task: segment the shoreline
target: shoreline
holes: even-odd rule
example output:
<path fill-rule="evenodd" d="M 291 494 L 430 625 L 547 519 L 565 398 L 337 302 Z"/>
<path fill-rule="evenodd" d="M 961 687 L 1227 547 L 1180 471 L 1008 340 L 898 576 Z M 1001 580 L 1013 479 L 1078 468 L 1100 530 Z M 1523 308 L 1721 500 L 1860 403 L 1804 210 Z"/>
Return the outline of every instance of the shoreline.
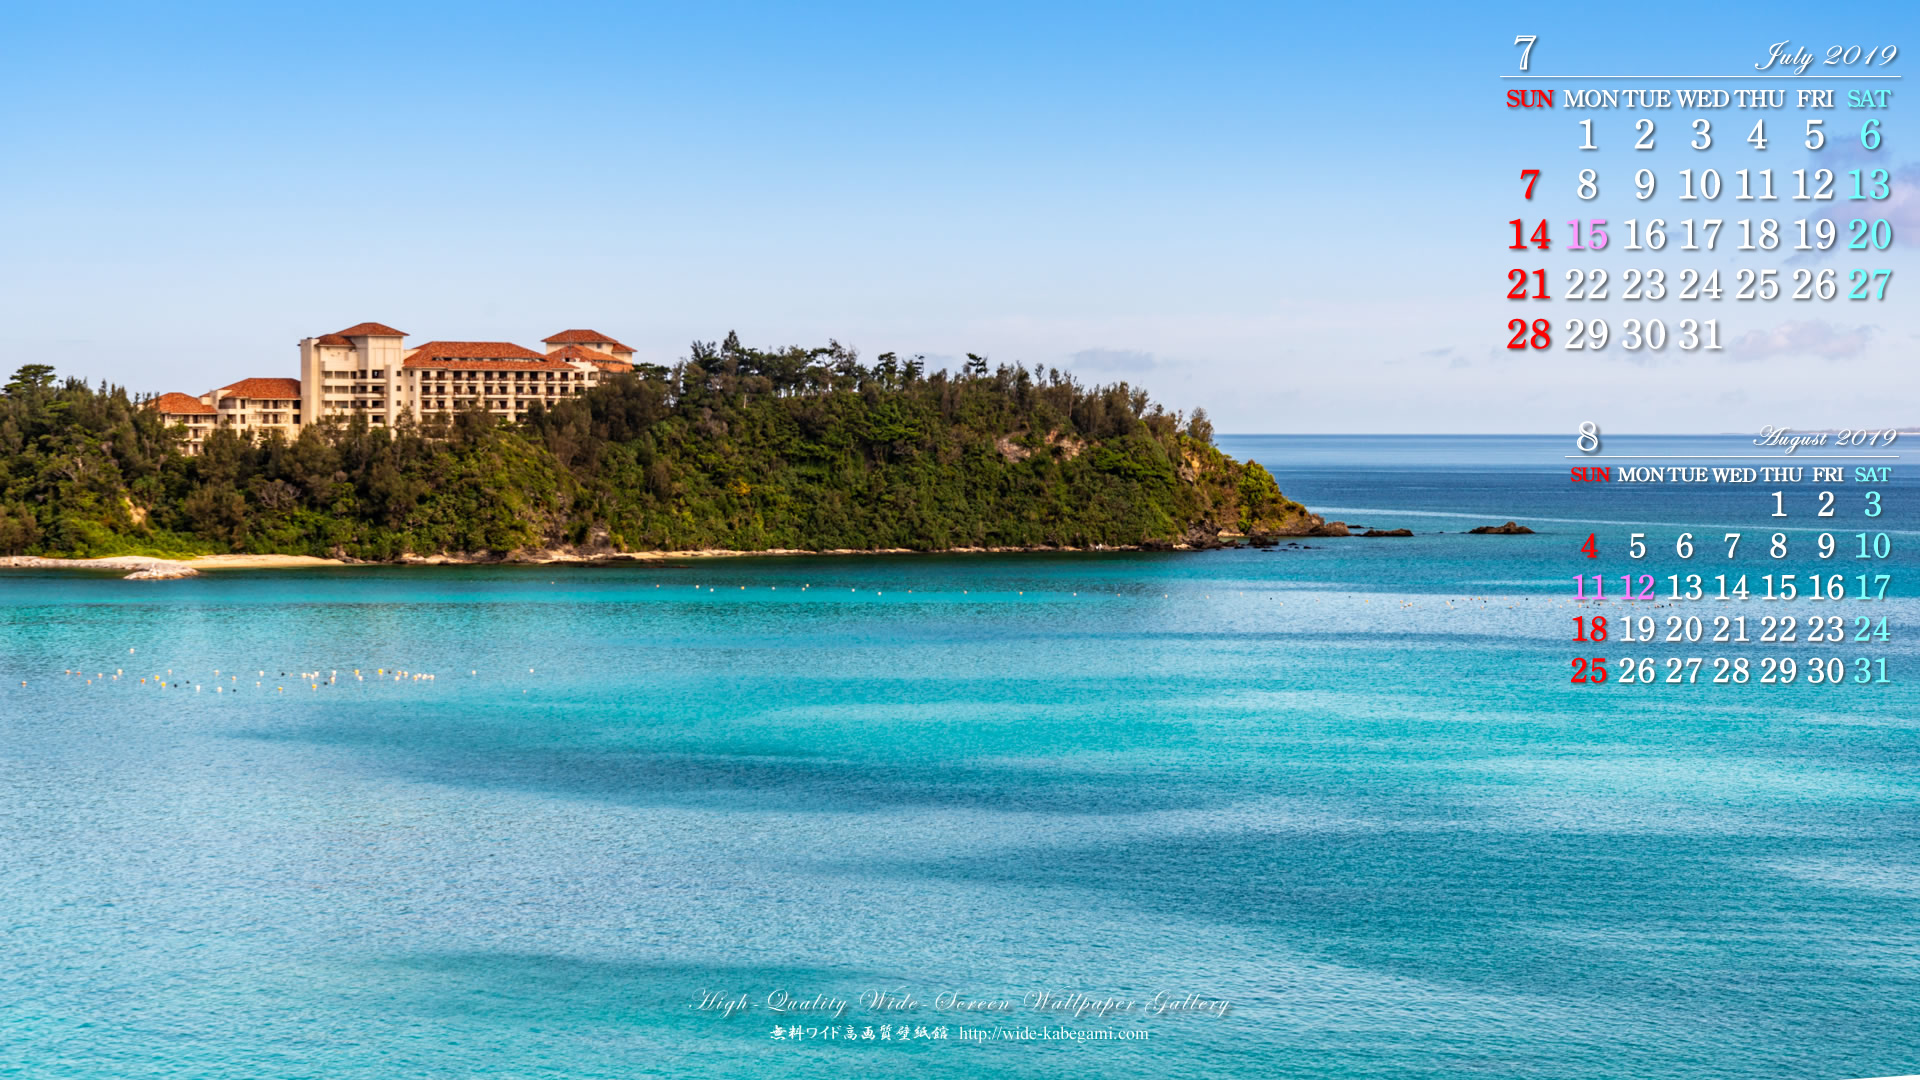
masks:
<path fill-rule="evenodd" d="M 141 580 L 196 576 L 201 569 L 282 569 L 286 568 L 351 565 L 346 561 L 308 556 L 275 554 L 220 554 L 188 557 L 183 559 L 144 555 L 128 555 L 83 559 L 72 559 L 37 556 L 16 556 L 0 557 L 0 569 L 32 569 L 130 571 L 129 578 Z"/>
<path fill-rule="evenodd" d="M 287 554 L 222 553 L 173 558 L 149 555 L 126 555 L 81 559 L 26 555 L 0 556 L 0 570 L 15 569 L 100 571 L 126 571 L 127 580 L 164 580 L 198 576 L 202 571 L 327 568 L 357 566 L 496 566 L 607 565 L 622 563 L 658 563 L 670 560 L 716 558 L 979 554 L 1078 554 L 1124 552 L 1189 552 L 1245 547 L 1271 549 L 1283 542 L 1353 536 L 1345 522 L 1326 522 L 1315 517 L 1309 530 L 1251 536 L 1226 530 L 1210 535 L 1196 531 L 1179 541 L 1169 543 L 1075 546 L 968 546 L 943 548 L 807 549 L 776 548 L 751 550 L 713 548 L 633 551 L 593 550 L 585 552 L 565 547 L 494 552 L 437 553 L 432 555 L 404 554 L 392 560 L 368 560 Z"/>
<path fill-rule="evenodd" d="M 1246 538 L 1223 533 L 1221 543 L 1198 545 L 1183 543 L 1151 547 L 1143 545 L 1097 545 L 1088 547 L 976 546 L 933 549 L 890 548 L 876 549 L 695 549 L 581 553 L 559 549 L 514 552 L 407 555 L 388 561 L 360 560 L 284 554 L 219 554 L 172 558 L 144 555 L 129 555 L 82 559 L 22 555 L 0 557 L 0 569 L 128 571 L 127 579 L 158 580 L 198 576 L 202 571 L 352 567 L 612 565 L 622 563 L 653 563 L 681 559 L 766 557 L 979 554 L 1073 554 L 1154 551 L 1194 551 L 1240 546 Z"/>
<path fill-rule="evenodd" d="M 749 550 L 715 548 L 631 551 L 561 547 L 421 555 L 408 553 L 387 561 L 288 554 L 221 553 L 182 557 L 127 555 L 80 559 L 25 555 L 0 556 L 0 569 L 124 571 L 127 580 L 165 580 L 198 576 L 202 571 L 325 568 L 359 566 L 519 566 L 643 564 L 688 559 L 766 557 L 979 554 L 1017 554 L 1200 551 L 1247 547 L 1272 550 L 1282 543 L 1360 535 L 1389 535 L 1375 532 L 1355 533 L 1346 523 L 1309 515 L 1310 528 L 1252 535 L 1226 530 L 1211 533 L 1195 528 L 1178 541 L 1137 544 L 1074 546 L 968 546 L 941 548 L 809 549 L 776 548 Z"/>

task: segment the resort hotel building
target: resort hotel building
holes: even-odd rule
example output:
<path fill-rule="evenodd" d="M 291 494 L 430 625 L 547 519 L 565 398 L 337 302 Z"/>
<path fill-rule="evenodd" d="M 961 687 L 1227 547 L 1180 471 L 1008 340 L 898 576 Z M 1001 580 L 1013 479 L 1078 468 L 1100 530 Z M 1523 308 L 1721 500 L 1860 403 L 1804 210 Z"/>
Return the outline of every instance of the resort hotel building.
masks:
<path fill-rule="evenodd" d="M 633 349 L 594 330 L 566 330 L 544 339 L 545 354 L 509 342 L 433 341 L 413 347 L 404 346 L 405 333 L 382 324 L 369 322 L 300 341 L 299 378 L 247 378 L 197 396 L 180 393 L 164 393 L 149 403 L 167 423 L 185 427 L 187 452 L 198 453 L 211 430 L 224 427 L 255 437 L 274 430 L 291 440 L 305 424 L 334 417 L 364 416 L 371 425 L 394 426 L 404 413 L 419 419 L 478 408 L 506 420 L 521 420 L 534 402 L 549 403 L 584 392 L 612 373 L 633 371 Z"/>

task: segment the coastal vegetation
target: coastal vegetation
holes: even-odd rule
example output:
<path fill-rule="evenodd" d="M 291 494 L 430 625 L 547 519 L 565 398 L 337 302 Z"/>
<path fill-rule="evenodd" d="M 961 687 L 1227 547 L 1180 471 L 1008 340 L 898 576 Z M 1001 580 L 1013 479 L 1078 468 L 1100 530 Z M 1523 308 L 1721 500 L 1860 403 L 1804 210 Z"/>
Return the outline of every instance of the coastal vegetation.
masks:
<path fill-rule="evenodd" d="M 1254 536 L 1304 533 L 1320 521 L 1284 496 L 1262 466 L 1232 461 L 1215 448 L 1204 412 L 1172 414 L 1126 383 L 1090 387 L 1059 371 L 990 364 L 972 354 L 959 372 L 927 371 L 923 358 L 883 354 L 871 365 L 837 342 L 821 348 L 751 349 L 730 334 L 724 343 L 695 343 L 686 359 L 670 368 L 652 364 L 509 425 L 480 410 L 384 429 L 356 420 L 308 426 L 292 442 L 273 435 L 257 444 L 225 428 L 212 432 L 199 456 L 181 452 L 181 437 L 123 388 L 61 378 L 47 365 L 22 366 L 0 393 L 0 553 L 92 557 L 129 554 L 281 553 L 379 560 L 438 554 L 501 558 L 539 551 L 1025 548 L 1207 544 L 1223 533 Z"/>

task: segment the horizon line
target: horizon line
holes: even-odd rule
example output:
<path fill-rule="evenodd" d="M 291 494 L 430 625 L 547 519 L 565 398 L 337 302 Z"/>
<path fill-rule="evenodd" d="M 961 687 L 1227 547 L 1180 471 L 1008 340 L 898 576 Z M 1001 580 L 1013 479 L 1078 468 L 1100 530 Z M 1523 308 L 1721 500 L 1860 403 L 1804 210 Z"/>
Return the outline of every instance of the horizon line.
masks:
<path fill-rule="evenodd" d="M 1562 78 L 1611 79 L 1637 79 L 1646 78 L 1669 79 L 1761 79 L 1784 80 L 1839 79 L 1902 79 L 1902 75 L 1765 75 L 1761 74 L 1717 75 L 1549 75 L 1522 74 L 1497 76 L 1502 79 L 1539 79 Z"/>

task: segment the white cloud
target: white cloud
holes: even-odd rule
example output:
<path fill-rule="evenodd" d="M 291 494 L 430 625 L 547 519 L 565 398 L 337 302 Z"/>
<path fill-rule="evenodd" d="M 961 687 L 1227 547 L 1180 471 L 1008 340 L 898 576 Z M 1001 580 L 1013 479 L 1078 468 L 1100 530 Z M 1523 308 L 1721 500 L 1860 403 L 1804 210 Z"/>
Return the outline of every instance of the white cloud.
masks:
<path fill-rule="evenodd" d="M 1886 217 L 1897 229 L 1920 227 L 1920 195 L 1916 195 L 1916 185 L 1920 183 L 1920 165 L 1907 165 L 1894 171 L 1891 196 L 1880 204 L 1881 216 Z"/>
<path fill-rule="evenodd" d="M 1815 356 L 1827 359 L 1840 359 L 1859 355 L 1867 346 L 1878 328 L 1868 325 L 1842 328 L 1821 320 L 1804 320 L 1785 323 L 1770 330 L 1752 330 L 1734 341 L 1731 350 L 1736 358 L 1754 360 L 1778 356 Z"/>
<path fill-rule="evenodd" d="M 1094 371 L 1121 372 L 1146 372 L 1162 365 L 1153 353 L 1139 350 L 1093 348 L 1081 350 L 1072 354 L 1070 360 L 1074 367 Z"/>

